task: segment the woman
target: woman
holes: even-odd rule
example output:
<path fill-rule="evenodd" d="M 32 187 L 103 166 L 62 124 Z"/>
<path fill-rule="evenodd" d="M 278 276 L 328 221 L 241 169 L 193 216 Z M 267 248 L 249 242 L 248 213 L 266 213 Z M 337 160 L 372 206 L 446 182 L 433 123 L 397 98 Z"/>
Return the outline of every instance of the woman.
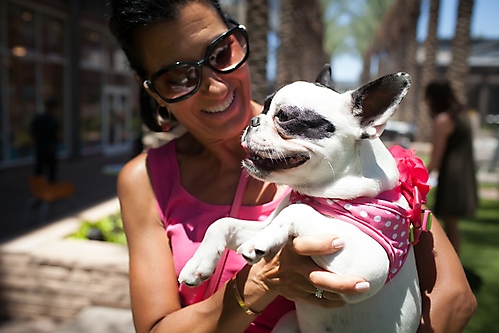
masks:
<path fill-rule="evenodd" d="M 203 286 L 192 289 L 177 285 L 178 272 L 195 250 L 206 229 L 216 218 L 229 215 L 256 220 L 265 219 L 289 190 L 241 175 L 241 160 L 246 155 L 240 144 L 240 135 L 252 117 L 260 113 L 263 107 L 251 100 L 249 70 L 246 63 L 248 48 L 246 32 L 243 28 L 225 18 L 216 0 L 160 1 L 112 1 L 111 30 L 125 51 L 133 69 L 144 89 L 158 103 L 158 109 L 142 108 L 143 121 L 152 129 L 158 131 L 171 126 L 173 117 L 187 129 L 187 133 L 176 140 L 131 160 L 119 174 L 118 189 L 130 257 L 130 281 L 133 316 L 137 332 L 270 332 L 278 319 L 293 308 L 291 300 L 300 298 L 320 306 L 335 307 L 345 305 L 337 293 L 352 293 L 365 291 L 370 286 L 359 277 L 343 277 L 323 271 L 307 255 L 333 253 L 342 247 L 343 241 L 333 235 L 296 239 L 271 260 L 249 266 L 237 255 L 229 255 L 220 271 Z M 416 253 L 421 266 L 421 285 L 424 292 L 425 312 L 419 332 L 460 332 L 468 321 L 476 305 L 457 258 L 438 224 L 432 233 L 421 239 Z"/>
<path fill-rule="evenodd" d="M 447 80 L 437 80 L 428 84 L 425 91 L 425 100 L 428 106 L 430 115 L 433 120 L 433 134 L 431 159 L 428 166 L 428 172 L 435 170 L 439 172 L 435 204 L 433 210 L 436 216 L 442 218 L 448 236 L 456 251 L 460 251 L 460 234 L 458 228 L 458 222 L 460 218 L 473 218 L 478 203 L 476 176 L 474 161 L 472 131 L 469 119 L 462 105 L 457 101 L 450 84 Z"/>

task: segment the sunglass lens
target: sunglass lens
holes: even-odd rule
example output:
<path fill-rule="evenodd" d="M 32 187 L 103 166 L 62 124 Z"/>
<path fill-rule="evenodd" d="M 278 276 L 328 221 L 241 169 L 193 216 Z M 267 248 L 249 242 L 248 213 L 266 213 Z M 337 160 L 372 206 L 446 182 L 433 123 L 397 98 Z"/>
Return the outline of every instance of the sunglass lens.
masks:
<path fill-rule="evenodd" d="M 156 89 L 162 97 L 169 99 L 175 99 L 186 95 L 195 89 L 198 83 L 199 75 L 199 71 L 196 67 L 186 64 L 171 69 L 165 72 L 157 78 L 154 82 Z"/>
<path fill-rule="evenodd" d="M 222 38 L 216 43 L 212 45 L 208 59 L 210 66 L 215 69 L 223 72 L 232 70 L 239 65 L 245 58 L 247 51 L 247 43 L 244 36 L 240 30 L 234 30 L 234 32 Z"/>

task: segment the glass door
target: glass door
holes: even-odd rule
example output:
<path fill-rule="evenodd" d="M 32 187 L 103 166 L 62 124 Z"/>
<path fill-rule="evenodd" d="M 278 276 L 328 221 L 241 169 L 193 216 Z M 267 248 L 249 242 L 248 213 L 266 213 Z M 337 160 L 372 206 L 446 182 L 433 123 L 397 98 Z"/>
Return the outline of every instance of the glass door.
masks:
<path fill-rule="evenodd" d="M 130 88 L 119 86 L 105 86 L 103 90 L 102 99 L 102 116 L 103 152 L 107 155 L 112 155 L 126 153 L 132 148 L 133 135 L 132 130 L 132 117 L 130 96 L 131 94 Z"/>

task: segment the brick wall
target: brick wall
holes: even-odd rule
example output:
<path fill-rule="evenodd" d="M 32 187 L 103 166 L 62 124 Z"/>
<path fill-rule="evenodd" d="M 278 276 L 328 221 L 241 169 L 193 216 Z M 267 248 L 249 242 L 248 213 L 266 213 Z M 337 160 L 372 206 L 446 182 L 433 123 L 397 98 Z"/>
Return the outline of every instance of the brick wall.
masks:
<path fill-rule="evenodd" d="M 81 220 L 90 215 L 92 220 L 117 212 L 117 201 L 113 200 L 74 217 L 70 217 L 39 229 L 0 245 L 0 316 L 21 319 L 34 319 L 45 318 L 58 321 L 67 321 L 73 319 L 85 307 L 95 305 L 119 308 L 130 308 L 128 284 L 128 255 L 126 246 L 102 242 L 67 239 L 66 237 L 78 228 Z"/>

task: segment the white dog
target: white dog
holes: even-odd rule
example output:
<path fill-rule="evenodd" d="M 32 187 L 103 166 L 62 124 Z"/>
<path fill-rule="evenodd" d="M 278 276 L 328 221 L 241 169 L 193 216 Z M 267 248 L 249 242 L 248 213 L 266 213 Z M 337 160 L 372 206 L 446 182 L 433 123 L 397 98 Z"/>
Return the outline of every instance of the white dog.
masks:
<path fill-rule="evenodd" d="M 293 237 L 303 235 L 336 234 L 345 240 L 344 249 L 334 254 L 312 258 L 319 266 L 336 274 L 362 276 L 370 285 L 370 289 L 364 293 L 342 295 L 347 304 L 341 308 L 329 309 L 314 306 L 302 301 L 296 301 L 296 314 L 285 316 L 272 332 L 300 332 L 304 333 L 347 332 L 416 332 L 421 318 L 421 300 L 418 278 L 413 251 L 409 240 L 411 205 L 400 192 L 398 170 L 394 159 L 379 138 L 387 121 L 407 92 L 411 78 L 405 73 L 386 75 L 355 90 L 340 94 L 331 87 L 331 69 L 327 64 L 319 75 L 316 83 L 298 82 L 285 86 L 267 99 L 262 114 L 252 119 L 241 140 L 250 156 L 242 163 L 251 175 L 262 180 L 288 185 L 293 191 L 288 199 L 263 223 L 226 218 L 217 221 L 210 226 L 199 249 L 180 273 L 179 281 L 188 285 L 198 285 L 210 276 L 225 248 L 236 250 L 252 264 L 275 254 Z M 316 297 L 322 297 L 319 289 Z"/>

